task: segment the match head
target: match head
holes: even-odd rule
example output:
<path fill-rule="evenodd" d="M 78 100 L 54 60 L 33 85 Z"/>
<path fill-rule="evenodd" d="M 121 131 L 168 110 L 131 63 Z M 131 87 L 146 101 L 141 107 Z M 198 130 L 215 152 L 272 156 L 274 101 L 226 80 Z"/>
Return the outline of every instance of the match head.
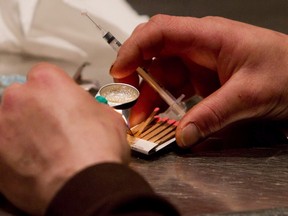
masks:
<path fill-rule="evenodd" d="M 167 122 L 167 124 L 171 125 L 175 124 L 176 121 L 172 119 L 169 119 Z"/>
<path fill-rule="evenodd" d="M 153 110 L 153 112 L 158 113 L 160 109 L 161 108 L 157 107 Z"/>

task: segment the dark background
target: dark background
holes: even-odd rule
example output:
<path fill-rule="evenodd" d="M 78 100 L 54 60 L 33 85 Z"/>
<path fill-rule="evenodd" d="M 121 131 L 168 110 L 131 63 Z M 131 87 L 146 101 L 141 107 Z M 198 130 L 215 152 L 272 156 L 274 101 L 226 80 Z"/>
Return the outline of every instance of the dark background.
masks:
<path fill-rule="evenodd" d="M 159 13 L 172 15 L 200 17 L 207 16 L 220 16 L 268 28 L 288 34 L 288 0 L 126 0 L 139 14 L 145 14 L 151 16 Z"/>

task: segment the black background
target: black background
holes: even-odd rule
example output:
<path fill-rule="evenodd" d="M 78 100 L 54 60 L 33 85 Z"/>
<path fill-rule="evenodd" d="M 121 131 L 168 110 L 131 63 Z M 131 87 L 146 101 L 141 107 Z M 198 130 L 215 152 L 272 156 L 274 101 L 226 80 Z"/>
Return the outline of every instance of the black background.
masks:
<path fill-rule="evenodd" d="M 220 16 L 240 21 L 286 33 L 288 33 L 288 0 L 126 0 L 139 14 L 145 14 L 151 16 L 162 13 L 163 14 L 200 17 L 207 16 Z"/>

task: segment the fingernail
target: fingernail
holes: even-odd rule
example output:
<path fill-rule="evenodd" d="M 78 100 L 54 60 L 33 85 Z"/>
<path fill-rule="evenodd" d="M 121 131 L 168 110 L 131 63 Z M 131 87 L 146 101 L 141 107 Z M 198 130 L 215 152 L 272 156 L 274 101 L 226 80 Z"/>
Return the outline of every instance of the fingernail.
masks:
<path fill-rule="evenodd" d="M 114 66 L 114 62 L 110 67 L 109 71 L 111 75 L 111 72 Z"/>
<path fill-rule="evenodd" d="M 194 123 L 189 123 L 182 129 L 180 137 L 181 137 L 182 146 L 184 147 L 188 147 L 191 146 L 199 141 L 201 137 L 201 135 L 198 128 L 197 127 Z"/>

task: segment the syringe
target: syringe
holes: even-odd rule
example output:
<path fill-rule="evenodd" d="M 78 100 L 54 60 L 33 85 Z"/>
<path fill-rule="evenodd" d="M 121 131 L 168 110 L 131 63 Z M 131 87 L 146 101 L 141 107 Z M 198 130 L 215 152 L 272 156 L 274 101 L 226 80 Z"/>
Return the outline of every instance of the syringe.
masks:
<path fill-rule="evenodd" d="M 183 97 L 183 95 L 181 95 L 179 99 L 175 99 L 175 97 L 169 92 L 158 84 L 143 68 L 139 67 L 136 70 L 139 75 L 157 92 L 158 92 L 161 97 L 169 106 L 168 110 L 174 111 L 173 112 L 176 119 L 177 120 L 181 119 L 185 114 L 186 113 L 186 109 L 185 105 L 180 101 Z M 85 15 L 96 27 L 101 33 L 104 40 L 117 52 L 118 52 L 122 44 L 116 39 L 114 35 L 104 29 L 99 25 L 89 16 L 87 12 L 82 12 L 82 15 Z"/>

